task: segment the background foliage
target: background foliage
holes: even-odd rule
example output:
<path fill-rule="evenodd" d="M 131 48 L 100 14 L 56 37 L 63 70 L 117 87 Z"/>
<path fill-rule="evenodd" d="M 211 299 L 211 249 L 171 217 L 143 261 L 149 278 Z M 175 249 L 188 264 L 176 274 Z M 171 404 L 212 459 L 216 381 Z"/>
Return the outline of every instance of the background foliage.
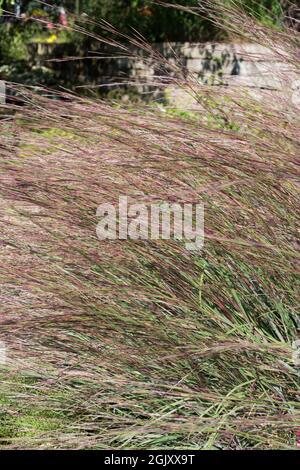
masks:
<path fill-rule="evenodd" d="M 48 86 L 53 86 L 56 82 L 48 63 L 41 67 L 40 60 L 30 46 L 33 42 L 50 42 L 65 43 L 63 56 L 86 56 L 90 50 L 99 49 L 99 43 L 95 44 L 95 40 L 91 37 L 72 31 L 72 27 L 76 24 L 92 33 L 103 36 L 108 34 L 101 26 L 97 20 L 103 19 L 116 27 L 120 32 L 132 36 L 137 30 L 149 42 L 175 41 L 180 42 L 197 42 L 213 40 L 225 40 L 226 32 L 215 26 L 213 22 L 205 14 L 198 16 L 177 8 L 167 8 L 151 0 L 80 0 L 74 1 L 66 0 L 60 3 L 48 1 L 46 6 L 42 1 L 23 1 L 23 13 L 26 13 L 26 19 L 21 20 L 13 19 L 7 20 L 2 14 L 0 25 L 0 79 L 15 81 L 21 83 L 41 83 Z M 239 3 L 267 25 L 280 23 L 282 16 L 282 0 L 249 0 L 245 1 L 237 0 L 235 4 Z M 61 28 L 53 30 L 47 29 L 47 21 L 58 22 L 58 5 L 63 5 L 66 9 L 69 23 L 71 30 L 67 31 Z M 198 0 L 169 0 L 168 4 L 192 8 L 205 3 Z M 7 0 L 3 5 L 4 10 L 14 10 Z M 62 56 L 56 54 L 55 49 L 53 53 L 54 59 Z M 225 4 L 233 0 L 224 0 Z"/>

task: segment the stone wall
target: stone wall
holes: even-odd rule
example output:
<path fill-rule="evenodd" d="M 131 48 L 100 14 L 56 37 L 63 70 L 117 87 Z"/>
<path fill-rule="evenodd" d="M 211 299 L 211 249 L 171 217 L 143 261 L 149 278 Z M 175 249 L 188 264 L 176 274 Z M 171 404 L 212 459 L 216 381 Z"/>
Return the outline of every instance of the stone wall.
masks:
<path fill-rule="evenodd" d="M 38 59 L 40 64 L 50 64 L 58 78 L 69 79 L 70 83 L 81 86 L 102 86 L 109 90 L 109 85 L 116 82 L 120 85 L 131 82 L 139 92 L 151 91 L 157 94 L 158 90 L 162 91 L 159 85 L 166 75 L 173 77 L 191 74 L 204 84 L 236 86 L 245 86 L 257 89 L 273 89 L 280 90 L 286 81 L 287 67 L 278 55 L 259 45 L 243 43 L 232 44 L 220 43 L 170 43 L 153 44 L 153 52 L 144 54 L 139 50 L 133 48 L 131 58 L 120 56 L 116 50 L 103 49 L 97 57 L 98 51 L 93 51 L 93 57 L 71 60 L 67 61 L 48 62 L 47 59 L 52 58 L 62 59 L 68 56 L 79 57 L 78 51 L 74 51 L 70 45 L 46 45 L 42 44 L 33 46 L 32 53 Z M 160 62 L 157 58 L 157 54 L 166 59 L 165 65 L 161 66 Z"/>
<path fill-rule="evenodd" d="M 243 43 L 237 44 L 207 43 L 203 44 L 179 43 L 171 44 L 157 44 L 153 45 L 154 50 L 165 57 L 171 64 L 170 70 L 172 75 L 172 66 L 175 62 L 180 63 L 182 69 L 197 76 L 200 82 L 207 84 L 219 84 L 247 86 L 261 88 L 277 88 L 281 86 L 281 82 L 280 78 L 286 68 L 283 62 L 279 60 L 279 54 L 277 55 L 266 48 L 258 45 Z M 128 64 L 130 72 L 130 76 L 135 79 L 150 78 L 161 73 L 155 62 L 155 52 L 154 57 L 151 62 L 151 54 L 147 61 L 140 60 L 133 60 Z"/>

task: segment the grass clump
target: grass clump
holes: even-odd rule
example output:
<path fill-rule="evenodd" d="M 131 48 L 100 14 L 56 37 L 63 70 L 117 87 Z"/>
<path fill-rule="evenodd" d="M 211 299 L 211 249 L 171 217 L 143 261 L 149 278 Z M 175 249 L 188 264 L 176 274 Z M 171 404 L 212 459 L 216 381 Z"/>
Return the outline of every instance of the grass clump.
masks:
<path fill-rule="evenodd" d="M 179 112 L 164 113 L 152 106 L 117 107 L 103 101 L 68 96 L 68 100 L 52 100 L 27 88 L 20 87 L 25 104 L 10 120 L 11 133 L 6 121 L 0 124 L 2 154 L 0 185 L 1 235 L 0 258 L 3 308 L 1 320 L 1 339 L 7 346 L 7 363 L 1 374 L 1 448 L 178 449 L 291 449 L 295 447 L 295 432 L 300 424 L 299 393 L 299 371 L 293 358 L 293 342 L 298 338 L 299 246 L 298 240 L 299 218 L 299 112 L 286 93 L 268 92 L 259 99 L 244 91 L 198 85 L 192 76 L 175 82 L 190 90 L 198 103 L 199 118 L 183 115 Z M 96 209 L 103 202 L 117 203 L 120 195 L 127 195 L 131 202 L 205 202 L 205 246 L 201 252 L 188 252 L 183 243 L 174 240 L 124 241 L 99 241 L 96 236 Z M 278 40 L 290 67 L 297 73 L 293 52 L 295 38 L 281 32 Z M 226 106 L 210 106 L 216 92 L 216 104 L 222 92 Z M 256 40 L 264 40 L 267 31 L 263 28 L 255 31 Z M 220 115 L 226 122 L 220 126 Z"/>

